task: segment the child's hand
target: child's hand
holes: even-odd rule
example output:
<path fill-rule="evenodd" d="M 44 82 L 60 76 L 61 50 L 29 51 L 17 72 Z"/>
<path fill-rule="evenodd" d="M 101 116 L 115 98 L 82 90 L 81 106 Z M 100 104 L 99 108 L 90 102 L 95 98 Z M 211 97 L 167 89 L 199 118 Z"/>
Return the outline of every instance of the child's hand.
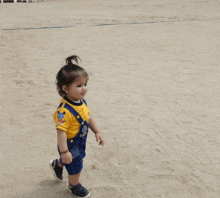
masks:
<path fill-rule="evenodd" d="M 72 155 L 69 151 L 66 153 L 62 153 L 61 155 L 62 163 L 66 164 L 70 164 L 72 161 Z"/>
<path fill-rule="evenodd" d="M 97 143 L 98 141 L 100 146 L 101 144 L 103 147 L 104 143 L 104 140 L 100 134 L 101 133 L 95 133 Z"/>

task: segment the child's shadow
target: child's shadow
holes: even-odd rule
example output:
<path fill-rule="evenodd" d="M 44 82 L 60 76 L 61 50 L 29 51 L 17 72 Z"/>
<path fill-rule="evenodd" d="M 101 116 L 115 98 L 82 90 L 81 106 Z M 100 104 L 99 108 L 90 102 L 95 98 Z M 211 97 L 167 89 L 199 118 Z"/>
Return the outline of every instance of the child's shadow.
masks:
<path fill-rule="evenodd" d="M 60 182 L 53 179 L 52 180 L 49 179 L 41 181 L 33 192 L 25 193 L 26 194 L 21 197 L 26 198 L 40 198 L 38 197 L 47 198 L 53 198 L 57 197 L 62 198 L 67 198 L 72 197 L 71 193 L 69 193 L 67 186 L 67 182 Z"/>
<path fill-rule="evenodd" d="M 59 187 L 59 186 L 64 184 L 64 182 L 61 182 L 54 179 L 46 179 L 48 180 L 44 180 L 39 183 L 39 186 L 43 187 L 47 187 L 45 186 L 50 187 Z"/>

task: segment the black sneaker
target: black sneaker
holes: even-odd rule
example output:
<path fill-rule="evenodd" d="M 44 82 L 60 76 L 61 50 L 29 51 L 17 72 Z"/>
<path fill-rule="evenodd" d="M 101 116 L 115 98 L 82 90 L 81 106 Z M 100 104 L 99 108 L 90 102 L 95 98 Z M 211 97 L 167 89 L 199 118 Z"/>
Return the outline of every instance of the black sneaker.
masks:
<path fill-rule="evenodd" d="M 62 176 L 63 172 L 63 168 L 62 168 L 58 166 L 58 162 L 57 159 L 55 160 L 50 160 L 50 163 L 49 164 L 55 178 L 57 178 L 57 180 L 62 181 L 63 179 L 63 174 Z"/>
<path fill-rule="evenodd" d="M 70 192 L 71 193 L 75 195 L 76 197 L 80 198 L 84 197 L 82 198 L 86 198 L 90 197 L 90 195 L 89 191 L 85 188 L 79 183 L 79 184 L 73 187 L 69 185 L 68 187 Z"/>

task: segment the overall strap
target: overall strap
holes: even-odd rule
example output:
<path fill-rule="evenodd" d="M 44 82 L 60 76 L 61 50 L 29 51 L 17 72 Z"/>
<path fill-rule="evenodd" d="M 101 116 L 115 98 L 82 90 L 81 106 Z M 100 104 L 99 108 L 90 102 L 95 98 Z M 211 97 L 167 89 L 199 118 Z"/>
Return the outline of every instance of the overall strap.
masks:
<path fill-rule="evenodd" d="M 63 104 L 64 103 L 60 103 L 57 109 L 61 108 Z"/>
<path fill-rule="evenodd" d="M 82 99 L 83 103 L 85 103 L 86 107 L 87 105 L 87 104 L 85 100 L 86 99 Z"/>
<path fill-rule="evenodd" d="M 64 106 L 64 108 L 68 109 L 74 116 L 78 121 L 81 125 L 84 121 L 77 111 L 72 107 L 68 104 L 66 103 Z"/>

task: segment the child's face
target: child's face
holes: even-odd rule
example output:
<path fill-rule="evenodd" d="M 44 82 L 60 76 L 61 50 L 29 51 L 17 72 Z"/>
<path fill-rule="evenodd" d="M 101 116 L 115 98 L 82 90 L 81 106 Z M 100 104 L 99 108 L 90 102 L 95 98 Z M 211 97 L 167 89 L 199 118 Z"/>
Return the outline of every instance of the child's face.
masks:
<path fill-rule="evenodd" d="M 71 84 L 67 87 L 68 86 L 64 86 L 63 89 L 66 93 L 66 97 L 72 101 L 75 101 L 82 100 L 85 96 L 87 92 L 87 83 L 88 79 L 87 76 L 79 76 L 81 77 L 77 77 L 72 84 Z"/>

